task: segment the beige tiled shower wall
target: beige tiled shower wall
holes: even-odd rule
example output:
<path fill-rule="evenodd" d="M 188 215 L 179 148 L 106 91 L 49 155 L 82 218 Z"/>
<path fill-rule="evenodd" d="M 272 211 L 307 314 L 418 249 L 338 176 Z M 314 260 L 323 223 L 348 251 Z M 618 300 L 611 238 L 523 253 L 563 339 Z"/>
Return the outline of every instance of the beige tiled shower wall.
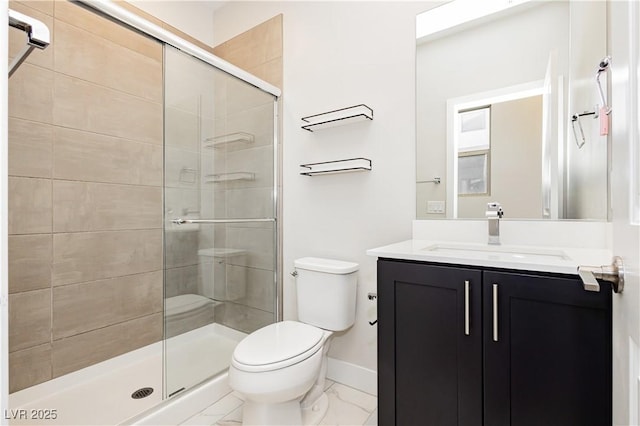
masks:
<path fill-rule="evenodd" d="M 221 152 L 215 162 L 217 173 L 247 170 L 255 173 L 255 180 L 232 182 L 216 185 L 212 194 L 215 217 L 274 217 L 273 204 L 273 102 L 247 87 L 234 87 L 234 82 L 229 82 L 229 93 L 233 93 L 233 99 L 216 99 L 217 104 L 225 105 L 225 115 L 216 117 L 215 128 L 216 133 L 246 132 L 255 136 L 255 142 L 245 149 L 231 149 Z M 215 321 L 243 331 L 250 332 L 275 320 L 275 298 L 274 273 L 276 266 L 276 237 L 272 224 L 236 224 L 216 227 L 215 246 L 245 250 L 246 254 L 226 260 L 226 286 L 237 285 L 236 295 L 217 309 L 215 313 Z M 278 15 L 215 47 L 213 53 L 223 59 L 282 89 L 283 75 L 283 15 Z M 243 100 L 233 106 L 238 97 Z M 200 243 L 206 242 L 206 237 Z"/>
<path fill-rule="evenodd" d="M 12 1 L 11 8 L 41 20 L 52 29 L 52 44 L 44 51 L 35 51 L 9 80 L 9 238 L 10 392 L 17 391 L 157 341 L 162 338 L 162 166 L 163 121 L 162 45 L 68 1 Z M 24 33 L 10 29 L 10 57 L 24 47 Z"/>
<path fill-rule="evenodd" d="M 213 48 L 213 53 L 219 57 L 282 89 L 283 75 L 283 15 L 280 14 Z"/>

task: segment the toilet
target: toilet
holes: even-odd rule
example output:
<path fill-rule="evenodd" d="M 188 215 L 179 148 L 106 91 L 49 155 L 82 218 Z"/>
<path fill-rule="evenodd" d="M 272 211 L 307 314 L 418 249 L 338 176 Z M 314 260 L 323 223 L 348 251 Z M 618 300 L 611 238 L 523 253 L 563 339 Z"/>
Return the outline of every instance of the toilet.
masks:
<path fill-rule="evenodd" d="M 255 331 L 243 339 L 235 348 L 229 370 L 229 384 L 245 401 L 243 411 L 243 425 L 309 425 L 318 424 L 328 409 L 328 398 L 324 391 L 328 352 L 333 332 L 346 330 L 354 324 L 355 314 L 358 263 L 311 257 L 294 260 L 297 289 L 297 304 L 299 321 L 284 321 L 272 324 Z"/>

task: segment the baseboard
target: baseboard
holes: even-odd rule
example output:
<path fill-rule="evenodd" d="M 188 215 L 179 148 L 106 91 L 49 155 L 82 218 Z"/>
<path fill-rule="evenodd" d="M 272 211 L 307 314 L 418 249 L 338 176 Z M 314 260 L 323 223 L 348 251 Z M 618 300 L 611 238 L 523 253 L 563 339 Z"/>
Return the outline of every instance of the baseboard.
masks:
<path fill-rule="evenodd" d="M 377 396 L 377 371 L 369 369 L 344 361 L 329 357 L 328 359 L 327 378 L 370 394 Z"/>

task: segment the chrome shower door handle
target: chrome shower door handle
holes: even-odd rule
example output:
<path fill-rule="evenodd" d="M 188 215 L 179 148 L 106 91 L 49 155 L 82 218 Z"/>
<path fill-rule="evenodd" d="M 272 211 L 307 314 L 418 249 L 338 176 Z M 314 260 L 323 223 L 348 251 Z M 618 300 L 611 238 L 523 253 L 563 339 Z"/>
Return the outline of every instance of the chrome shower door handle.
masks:
<path fill-rule="evenodd" d="M 467 280 L 465 280 L 464 285 L 464 298 L 465 302 L 464 313 L 464 334 L 468 336 L 470 335 L 470 282 Z"/>

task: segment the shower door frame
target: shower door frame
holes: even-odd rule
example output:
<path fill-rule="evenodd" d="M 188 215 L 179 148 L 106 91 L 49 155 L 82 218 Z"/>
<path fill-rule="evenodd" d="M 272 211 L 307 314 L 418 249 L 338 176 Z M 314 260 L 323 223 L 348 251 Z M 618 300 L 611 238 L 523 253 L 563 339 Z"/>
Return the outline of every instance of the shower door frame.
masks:
<path fill-rule="evenodd" d="M 175 267 L 172 261 L 168 261 L 174 251 L 171 243 L 167 241 L 167 232 L 171 230 L 178 231 L 182 225 L 208 226 L 239 224 L 268 224 L 272 237 L 268 247 L 273 247 L 273 255 L 269 262 L 272 266 L 271 281 L 270 286 L 275 286 L 273 296 L 266 299 L 272 308 L 268 321 L 261 321 L 260 327 L 282 320 L 282 309 L 281 286 L 279 282 L 281 259 L 281 235 L 278 223 L 279 201 L 277 197 L 280 165 L 280 151 L 278 142 L 279 106 L 278 98 L 272 93 L 263 90 L 234 75 L 209 64 L 171 45 L 163 44 L 164 91 L 164 186 L 164 219 L 164 257 L 165 295 L 172 282 L 167 279 L 167 271 Z M 264 157 L 265 165 L 269 161 L 270 171 L 264 173 L 265 179 L 268 175 L 272 180 L 269 186 L 259 187 L 269 192 L 270 201 L 259 204 L 269 207 L 272 213 L 247 217 L 241 214 L 227 218 L 215 218 L 216 212 L 204 212 L 202 198 L 203 189 L 198 182 L 197 189 L 200 193 L 197 203 L 190 206 L 181 203 L 174 205 L 175 197 L 167 197 L 167 190 L 185 189 L 168 178 L 167 153 L 169 149 L 183 149 L 191 153 L 193 148 L 176 148 L 173 140 L 168 110 L 174 110 L 174 92 L 180 94 L 179 98 L 184 108 L 185 99 L 194 99 L 190 114 L 194 114 L 198 122 L 197 139 L 202 142 L 215 138 L 204 139 L 202 123 L 204 106 L 203 101 L 208 93 L 218 92 L 219 87 L 207 88 L 198 87 L 195 94 L 180 86 L 183 75 L 190 75 L 192 79 L 199 80 L 207 77 L 215 81 L 215 75 L 224 76 L 223 81 L 234 80 L 241 83 L 244 88 L 263 99 L 259 104 L 271 113 L 271 117 L 255 121 L 270 126 L 271 130 L 264 133 L 264 143 L 260 143 L 256 149 L 270 148 L 273 153 Z M 227 361 L 225 368 L 215 373 L 207 372 L 198 377 L 199 382 L 186 382 L 174 383 L 174 378 L 181 376 L 173 373 L 180 363 L 173 362 L 170 348 L 179 348 L 181 344 L 173 345 L 173 339 L 179 336 L 172 331 L 167 315 L 167 298 L 165 298 L 165 307 L 163 351 L 163 395 L 166 400 L 179 393 L 193 390 L 206 381 L 225 371 L 229 365 Z M 231 324 L 215 319 L 212 324 L 220 324 L 243 334 L 250 333 L 253 329 L 248 330 L 238 324 Z M 198 146 L 198 164 L 187 164 L 203 174 L 203 143 Z M 178 75 L 174 75 L 175 63 L 181 71 Z M 227 117 L 228 111 L 222 106 L 223 116 Z M 215 176 L 215 168 L 207 172 L 214 174 L 202 176 Z M 226 93 L 226 83 L 222 82 L 222 91 Z M 204 296 L 216 300 L 216 296 L 204 294 Z M 196 330 L 189 327 L 184 335 Z M 195 213 L 198 217 L 188 217 Z M 202 295 L 197 289 L 194 293 Z M 220 301 L 224 302 L 226 298 L 222 297 Z M 230 361 L 231 352 L 227 356 Z M 214 190 L 208 188 L 206 192 Z M 219 113 L 218 108 L 213 108 Z M 245 268 L 250 269 L 248 264 Z M 210 348 L 215 346 L 206 345 Z"/>

